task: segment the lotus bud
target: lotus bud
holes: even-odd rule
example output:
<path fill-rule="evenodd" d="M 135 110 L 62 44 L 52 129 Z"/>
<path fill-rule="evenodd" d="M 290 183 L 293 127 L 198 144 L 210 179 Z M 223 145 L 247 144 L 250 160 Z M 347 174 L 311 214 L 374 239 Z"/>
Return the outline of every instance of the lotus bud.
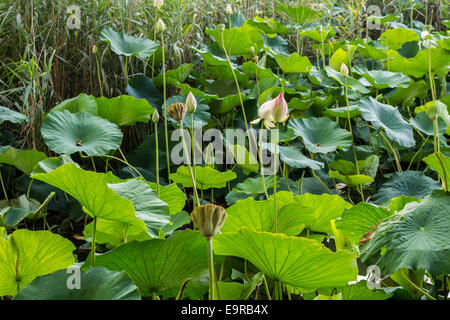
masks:
<path fill-rule="evenodd" d="M 255 49 L 252 45 L 250 48 L 250 52 L 253 57 L 255 54 Z"/>
<path fill-rule="evenodd" d="M 426 106 L 428 105 L 432 105 L 425 110 L 426 114 L 429 118 L 433 120 L 437 120 L 439 116 L 441 116 L 445 113 L 446 107 L 446 105 L 440 101 L 438 100 L 434 100 L 436 101 L 431 101 L 426 104 Z"/>
<path fill-rule="evenodd" d="M 220 32 L 223 32 L 225 29 L 225 25 L 223 24 L 219 24 L 218 23 L 217 28 Z"/>
<path fill-rule="evenodd" d="M 233 12 L 232 8 L 230 4 L 227 4 L 226 9 L 226 11 L 225 9 L 227 15 L 229 15 L 233 14 Z"/>
<path fill-rule="evenodd" d="M 95 56 L 98 52 L 98 49 L 96 45 L 94 44 L 92 47 L 92 52 Z"/>
<path fill-rule="evenodd" d="M 197 106 L 197 102 L 196 99 L 192 93 L 193 92 L 189 92 L 189 93 L 187 96 L 186 101 L 187 111 L 191 114 L 193 114 L 196 110 Z"/>
<path fill-rule="evenodd" d="M 159 18 L 156 25 L 156 30 L 159 32 L 164 32 L 166 30 L 166 26 L 163 21 Z"/>
<path fill-rule="evenodd" d="M 205 164 L 209 166 L 213 166 L 215 161 L 214 154 L 214 147 L 213 143 L 209 143 L 206 148 L 205 147 L 204 154 Z"/>
<path fill-rule="evenodd" d="M 159 119 L 159 114 L 157 110 L 158 109 L 155 109 L 152 115 L 152 121 L 154 124 L 158 123 Z"/>
<path fill-rule="evenodd" d="M 170 105 L 169 105 L 167 109 L 168 114 L 175 120 L 181 122 L 184 118 L 186 114 L 187 110 L 187 107 L 185 103 L 174 103 Z"/>
<path fill-rule="evenodd" d="M 191 219 L 194 225 L 199 231 L 208 241 L 215 235 L 216 235 L 220 228 L 224 225 L 226 217 L 226 213 L 224 208 L 220 206 L 213 204 L 206 204 L 208 205 L 203 205 L 196 208 L 194 210 L 191 214 Z"/>
<path fill-rule="evenodd" d="M 348 75 L 349 70 L 348 69 L 345 63 L 342 63 L 341 65 L 340 72 L 343 77 L 347 77 Z"/>
<path fill-rule="evenodd" d="M 154 0 L 154 6 L 159 9 L 163 6 L 164 2 L 163 0 Z"/>

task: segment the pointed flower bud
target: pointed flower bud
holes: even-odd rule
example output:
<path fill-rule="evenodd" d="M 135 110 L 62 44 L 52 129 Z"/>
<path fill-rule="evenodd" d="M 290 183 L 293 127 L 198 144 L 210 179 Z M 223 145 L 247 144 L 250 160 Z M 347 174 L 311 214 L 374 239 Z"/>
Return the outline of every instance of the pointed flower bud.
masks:
<path fill-rule="evenodd" d="M 193 92 L 189 92 L 188 96 L 187 94 L 186 102 L 187 110 L 190 114 L 194 113 L 197 107 L 197 103 L 196 99 L 192 93 Z"/>
<path fill-rule="evenodd" d="M 98 47 L 94 44 L 92 47 L 92 52 L 95 56 L 98 52 Z"/>
<path fill-rule="evenodd" d="M 154 0 L 154 6 L 159 9 L 163 6 L 164 2 L 163 0 Z"/>
<path fill-rule="evenodd" d="M 156 30 L 159 32 L 164 32 L 166 30 L 166 26 L 163 21 L 159 18 L 156 25 Z"/>
<path fill-rule="evenodd" d="M 226 11 L 225 9 L 227 15 L 229 15 L 233 14 L 233 10 L 230 4 L 227 4 L 226 9 Z"/>
<path fill-rule="evenodd" d="M 157 110 L 158 109 L 154 109 L 154 111 L 152 115 L 152 121 L 154 124 L 158 123 L 159 119 L 159 114 Z"/>
<path fill-rule="evenodd" d="M 341 65 L 340 72 L 343 77 L 347 77 L 348 75 L 349 70 L 348 69 L 345 63 L 342 63 Z"/>
<path fill-rule="evenodd" d="M 167 111 L 170 116 L 175 120 L 181 122 L 184 118 L 186 114 L 187 110 L 186 104 L 184 103 L 173 103 L 167 107 Z"/>
<path fill-rule="evenodd" d="M 191 218 L 195 227 L 199 230 L 199 232 L 209 240 L 212 237 L 217 234 L 220 228 L 224 225 L 226 217 L 226 213 L 224 208 L 220 206 L 213 204 L 206 204 L 208 205 L 203 205 L 196 208 L 194 210 L 191 214 Z"/>

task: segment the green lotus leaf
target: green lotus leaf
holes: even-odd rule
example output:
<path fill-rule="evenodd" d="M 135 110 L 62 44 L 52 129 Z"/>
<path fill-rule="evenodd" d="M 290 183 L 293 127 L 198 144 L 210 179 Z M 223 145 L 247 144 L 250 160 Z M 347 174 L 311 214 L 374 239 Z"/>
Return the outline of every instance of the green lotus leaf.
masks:
<path fill-rule="evenodd" d="M 393 198 L 404 195 L 419 198 L 417 199 L 422 199 L 433 191 L 440 188 L 439 182 L 428 177 L 421 171 L 415 171 L 410 170 L 399 173 L 394 173 L 391 178 L 380 187 L 378 191 L 373 197 L 375 203 L 382 204 L 388 202 Z"/>
<path fill-rule="evenodd" d="M 348 175 L 344 175 L 336 171 L 330 170 L 329 169 L 329 173 L 330 177 L 338 179 L 342 181 L 347 185 L 349 186 L 353 186 L 361 184 L 371 183 L 375 181 L 373 178 L 369 176 L 361 174 L 356 174 L 352 175 L 352 174 Z"/>
<path fill-rule="evenodd" d="M 356 79 L 350 76 L 350 75 L 344 78 L 341 74 L 340 72 L 336 71 L 330 67 L 328 66 L 326 67 L 325 68 L 326 74 L 331 78 L 337 81 L 342 85 L 345 86 L 345 85 L 350 88 L 363 94 L 367 94 L 371 91 L 365 87 L 371 85 L 365 81 L 364 82 Z"/>
<path fill-rule="evenodd" d="M 49 113 L 43 122 L 41 128 L 41 132 L 45 142 L 50 149 L 55 152 L 61 154 L 72 154 L 78 152 L 84 152 L 88 155 L 103 155 L 120 147 L 123 135 L 117 125 L 112 123 L 107 120 L 100 117 L 94 116 L 89 113 L 83 112 L 73 114 L 66 110 L 62 111 Z"/>
<path fill-rule="evenodd" d="M 248 151 L 246 147 L 238 144 L 236 144 L 231 146 L 227 146 L 227 150 L 231 153 L 237 165 L 244 170 L 244 174 L 248 174 L 252 172 L 257 173 L 259 172 L 259 164 L 257 160 L 253 154 Z"/>
<path fill-rule="evenodd" d="M 156 156 L 155 151 L 156 147 L 155 134 L 154 133 L 145 136 L 141 144 L 135 149 L 130 151 L 127 155 L 127 159 L 133 166 L 137 167 L 142 168 L 151 172 L 156 176 Z M 159 149 L 158 153 L 159 161 L 158 168 L 160 171 L 166 168 L 165 139 L 164 141 L 165 136 L 164 133 L 163 128 L 158 128 L 158 145 Z M 169 152 L 171 149 L 171 141 L 169 141 Z M 169 135 L 170 138 L 170 132 Z"/>
<path fill-rule="evenodd" d="M 96 256 L 96 265 L 105 267 L 110 270 L 120 271 L 124 270 L 139 289 L 143 296 L 150 296 L 154 293 L 158 293 L 175 288 L 179 289 L 182 283 L 188 278 L 193 277 L 203 270 L 207 269 L 207 251 L 205 238 L 196 231 L 188 230 L 177 232 L 172 236 L 166 240 L 154 239 L 140 242 L 136 241 L 129 242 L 106 253 L 102 254 Z M 83 268 L 88 267 L 91 259 L 87 259 Z"/>
<path fill-rule="evenodd" d="M 224 172 L 221 172 L 211 167 L 207 166 L 204 167 L 196 166 L 196 174 L 195 178 L 196 184 L 197 189 L 203 190 L 213 188 L 220 188 L 225 187 L 227 182 L 236 179 L 236 174 L 232 171 L 228 170 Z M 170 173 L 170 179 L 176 183 L 179 183 L 183 185 L 183 187 L 193 187 L 192 180 L 187 166 L 178 166 L 176 173 Z"/>
<path fill-rule="evenodd" d="M 425 163 L 437 172 L 441 178 L 443 182 L 443 188 L 448 191 L 450 187 L 450 157 L 447 156 L 440 152 L 441 153 L 434 153 L 422 159 Z"/>
<path fill-rule="evenodd" d="M 265 68 L 259 64 L 258 65 L 254 62 L 252 61 L 248 61 L 242 64 L 242 69 L 244 73 L 248 80 L 252 79 L 256 79 L 256 73 L 258 76 L 259 81 L 263 80 L 264 79 L 269 79 L 273 81 L 276 81 L 280 79 L 273 73 L 271 69 L 267 68 Z"/>
<path fill-rule="evenodd" d="M 256 273 L 248 282 L 245 278 L 244 283 L 236 282 L 217 281 L 218 291 L 220 294 L 220 300 L 248 300 L 251 294 L 256 288 L 256 287 L 261 285 L 264 277 L 263 273 Z"/>
<path fill-rule="evenodd" d="M 129 56 L 137 56 L 143 59 L 145 59 L 153 55 L 159 47 L 159 43 L 145 38 L 142 38 L 129 35 L 123 32 L 115 32 L 112 28 L 108 27 L 101 31 L 100 38 L 101 41 L 105 41 L 111 44 L 111 50 L 118 55 Z"/>
<path fill-rule="evenodd" d="M 159 198 L 169 206 L 169 214 L 174 215 L 182 211 L 185 206 L 186 200 L 186 196 L 184 192 L 175 184 L 165 185 L 166 186 L 160 185 L 160 193 Z M 154 192 L 157 190 L 156 183 L 152 182 L 147 182 Z"/>
<path fill-rule="evenodd" d="M 348 252 L 332 252 L 327 248 L 317 241 L 304 238 L 264 232 L 257 232 L 245 229 L 241 229 L 238 233 L 223 233 L 214 237 L 213 242 L 214 252 L 219 255 L 228 255 L 240 257 L 249 261 L 270 278 L 291 286 L 313 290 L 323 287 L 336 286 L 344 286 L 350 281 L 355 280 L 357 275 L 356 255 Z"/>
<path fill-rule="evenodd" d="M 294 196 L 293 201 L 285 205 L 281 210 L 293 210 L 301 213 L 298 223 L 303 223 L 308 228 L 313 231 L 317 232 L 332 233 L 330 221 L 341 217 L 345 209 L 351 207 L 351 205 L 337 195 L 321 194 L 322 195 L 306 194 Z"/>
<path fill-rule="evenodd" d="M 47 173 L 65 164 L 70 163 L 74 164 L 76 167 L 80 168 L 80 166 L 72 160 L 72 158 L 68 155 L 64 155 L 64 154 L 58 157 L 53 157 L 47 158 L 38 162 L 34 167 L 33 170 L 30 175 L 32 176 L 32 175 L 40 173 Z"/>
<path fill-rule="evenodd" d="M 430 54 L 431 69 L 431 73 L 440 76 L 446 75 L 450 71 L 450 66 L 448 63 L 450 56 L 449 50 L 441 48 L 432 48 L 419 51 L 415 57 L 411 58 L 406 58 L 400 55 L 397 51 L 389 50 L 390 57 L 391 57 L 389 64 L 390 71 L 395 72 L 401 72 L 407 75 L 410 75 L 417 78 L 420 78 L 429 73 L 429 56 Z"/>
<path fill-rule="evenodd" d="M 293 129 L 294 133 L 302 138 L 306 148 L 313 153 L 320 153 L 324 154 L 335 151 L 338 149 L 345 151 L 351 146 L 352 142 L 351 134 L 346 130 L 339 127 L 337 123 L 328 118 L 324 117 L 320 118 L 310 117 L 309 118 L 295 119 L 289 119 L 288 127 Z"/>
<path fill-rule="evenodd" d="M 415 202 L 409 204 L 392 219 L 384 223 L 376 230 L 372 239 L 364 249 L 362 257 L 363 262 L 378 255 L 379 251 L 383 248 L 384 252 L 375 262 L 380 268 L 382 272 L 391 274 L 402 268 L 407 268 L 413 270 L 423 269 L 435 275 L 449 274 L 450 270 L 450 236 L 448 230 L 450 230 L 450 215 L 445 214 L 450 206 L 450 196 L 445 191 L 436 190 L 419 203 Z"/>
<path fill-rule="evenodd" d="M 409 77 L 401 73 L 392 72 L 381 70 L 370 70 L 356 69 L 355 67 L 354 72 L 357 72 L 367 80 L 373 87 L 377 89 L 394 88 L 405 88 L 409 86 L 410 81 Z"/>
<path fill-rule="evenodd" d="M 142 122 L 146 123 L 149 121 L 154 110 L 152 106 L 144 99 L 137 99 L 132 96 L 122 95 L 111 99 L 104 97 L 95 98 L 98 110 L 98 116 L 108 120 L 113 123 L 119 126 L 124 126 L 122 125 L 130 126 L 136 124 L 136 122 Z"/>
<path fill-rule="evenodd" d="M 303 100 L 300 99 L 296 97 L 294 97 L 288 102 L 288 106 L 289 108 L 298 110 L 303 111 L 307 110 L 315 103 L 316 99 L 314 98 Z"/>
<path fill-rule="evenodd" d="M 388 138 L 404 147 L 413 147 L 415 144 L 413 133 L 412 126 L 404 120 L 402 116 L 396 108 L 389 105 L 383 104 L 377 101 L 373 97 L 361 99 L 359 108 L 365 121 L 371 122 L 374 127 L 378 130 L 384 129 Z"/>
<path fill-rule="evenodd" d="M 448 108 L 449 102 L 445 102 L 445 98 L 441 98 L 440 100 L 430 101 L 424 105 L 414 108 L 414 112 L 419 114 L 423 112 L 430 118 L 438 118 L 439 132 L 441 132 L 442 127 L 447 127 L 445 133 L 450 135 L 450 116 L 448 112 Z M 441 120 L 443 120 L 445 124 L 443 125 Z"/>
<path fill-rule="evenodd" d="M 225 224 L 221 229 L 221 232 L 226 233 L 234 233 L 243 228 L 246 228 L 253 231 L 270 232 L 275 232 L 274 217 L 274 200 L 272 199 L 260 201 L 257 201 L 252 198 L 248 198 L 244 200 L 239 200 L 233 205 L 226 209 L 227 217 Z M 296 210 L 284 210 L 284 206 L 277 205 L 281 207 L 278 211 L 277 224 L 277 229 L 278 233 L 282 233 L 288 235 L 299 235 L 304 228 L 304 224 L 302 222 L 302 215 L 300 211 Z"/>
<path fill-rule="evenodd" d="M 338 288 L 327 288 L 317 290 L 318 293 L 324 295 L 331 295 L 332 292 L 338 292 L 342 298 L 339 300 L 385 300 L 390 298 L 394 294 L 387 294 L 384 290 L 380 289 L 373 290 L 368 288 L 367 281 L 363 280 L 357 282 L 357 283 Z M 301 295 L 306 300 L 312 300 L 317 294 L 312 292 Z"/>
<path fill-rule="evenodd" d="M 66 110 L 72 113 L 85 112 L 90 113 L 93 115 L 97 115 L 98 110 L 97 109 L 97 104 L 95 98 L 91 95 L 89 95 L 82 93 L 79 96 L 65 100 L 56 106 L 52 108 L 50 112 L 53 112 Z"/>
<path fill-rule="evenodd" d="M 323 115 L 329 117 L 349 118 L 348 117 L 348 113 L 350 113 L 350 118 L 354 118 L 360 116 L 361 114 L 360 110 L 359 110 L 358 106 L 354 105 L 353 106 L 349 106 L 349 108 L 345 107 L 334 108 L 332 109 L 327 109 L 323 111 Z"/>
<path fill-rule="evenodd" d="M 1 163 L 13 166 L 27 175 L 30 175 L 35 165 L 48 157 L 45 154 L 34 149 L 26 150 L 20 150 L 12 147 L 6 146 L 0 152 L 0 163 Z"/>
<path fill-rule="evenodd" d="M 324 167 L 324 164 L 321 162 L 313 160 L 307 157 L 297 148 L 293 146 L 283 147 L 285 146 L 280 146 L 280 160 L 292 167 L 297 168 L 310 168 L 314 170 L 318 170 Z"/>
<path fill-rule="evenodd" d="M 236 94 L 232 95 L 228 95 L 222 98 L 218 99 L 219 101 L 219 105 L 212 108 L 212 111 L 217 114 L 223 114 L 231 111 L 235 107 L 239 105 L 240 105 L 240 99 L 239 94 Z M 240 94 L 243 102 L 244 102 L 250 99 L 245 95 Z"/>
<path fill-rule="evenodd" d="M 132 224 L 136 222 L 135 210 L 131 201 L 124 198 L 108 187 L 107 183 L 110 182 L 109 174 L 100 173 L 84 170 L 76 167 L 74 164 L 69 163 L 61 166 L 47 173 L 39 173 L 32 176 L 33 179 L 39 180 L 47 183 L 69 194 L 77 200 L 84 208 L 86 213 L 90 216 L 105 219 L 122 221 L 124 223 L 128 222 Z"/>
<path fill-rule="evenodd" d="M 0 238 L 0 265 L 3 265 L 0 269 L 0 296 L 8 295 L 13 296 L 20 290 L 39 276 L 46 275 L 58 270 L 66 268 L 74 264 L 73 252 L 76 248 L 70 241 L 48 231 L 31 231 L 24 229 L 14 231 L 7 240 Z"/>
<path fill-rule="evenodd" d="M 302 25 L 302 26 L 311 23 L 320 19 L 323 15 L 321 12 L 310 9 L 301 5 L 298 5 L 294 7 L 291 7 L 283 5 L 279 5 L 275 7 L 279 12 L 291 21 L 292 23 L 296 23 Z"/>
<path fill-rule="evenodd" d="M 133 78 L 129 79 L 126 89 L 126 91 L 129 95 L 134 97 L 138 99 L 146 99 L 149 104 L 154 107 L 160 107 L 163 103 L 163 97 L 156 87 L 153 82 L 149 77 L 145 76 L 138 76 Z"/>
<path fill-rule="evenodd" d="M 27 116 L 23 114 L 10 109 L 2 106 L 0 106 L 0 123 L 1 125 L 4 121 L 8 121 L 15 124 L 20 124 L 25 121 L 29 121 Z"/>
<path fill-rule="evenodd" d="M 334 30 L 330 24 L 327 28 L 323 28 L 321 24 L 314 29 L 308 29 L 304 31 L 300 32 L 300 35 L 306 36 L 312 39 L 317 42 L 326 42 L 332 38 L 335 34 Z"/>
<path fill-rule="evenodd" d="M 254 178 L 247 178 L 242 182 L 238 183 L 234 189 L 232 190 L 236 193 L 242 193 L 250 195 L 255 195 L 264 193 L 264 190 L 262 182 L 262 176 L 258 176 Z M 274 179 L 273 175 L 264 175 L 265 184 L 267 189 L 273 188 L 274 183 Z M 277 188 L 279 188 L 280 181 L 278 177 L 277 180 Z"/>
<path fill-rule="evenodd" d="M 141 297 L 137 288 L 124 272 L 110 271 L 102 267 L 96 267 L 86 271 L 80 270 L 80 280 L 71 284 L 75 286 L 73 289 L 68 287 L 68 281 L 71 276 L 74 276 L 78 273 L 72 274 L 67 270 L 60 270 L 48 275 L 39 277 L 29 284 L 23 289 L 17 293 L 13 300 L 140 300 Z"/>
<path fill-rule="evenodd" d="M 408 105 L 414 102 L 416 97 L 423 98 L 427 96 L 427 84 L 422 80 L 416 82 L 412 82 L 407 88 L 396 88 L 391 91 L 383 96 L 383 99 L 387 99 L 391 105 Z"/>
<path fill-rule="evenodd" d="M 419 112 L 416 116 L 415 118 L 411 118 L 410 120 L 411 124 L 423 133 L 427 135 L 432 136 L 434 135 L 433 128 L 433 120 L 429 118 L 426 114 L 426 112 Z M 443 135 L 446 131 L 447 126 L 445 120 L 440 117 L 437 119 L 438 123 L 439 135 Z"/>
<path fill-rule="evenodd" d="M 407 203 L 414 202 L 420 202 L 420 200 L 414 197 L 406 196 L 399 196 L 401 197 L 392 198 L 392 199 L 387 208 L 390 211 L 388 212 L 394 213 L 398 212 L 404 208 Z"/>
<path fill-rule="evenodd" d="M 350 49 L 350 55 L 348 51 L 343 50 L 343 48 L 338 48 L 331 56 L 329 62 L 329 66 L 333 69 L 337 71 L 340 71 L 341 66 L 343 63 L 347 66 L 351 66 L 350 57 L 351 54 L 352 56 L 357 47 L 355 46 L 348 46 L 352 49 Z"/>
<path fill-rule="evenodd" d="M 358 244 L 362 236 L 368 232 L 374 230 L 382 220 L 389 216 L 390 214 L 387 210 L 368 203 L 361 202 L 356 205 L 348 209 L 344 210 L 342 217 L 336 220 L 336 227 L 344 234 L 350 237 L 350 238 L 354 243 Z"/>
<path fill-rule="evenodd" d="M 266 36 L 271 36 L 276 34 L 285 35 L 289 33 L 289 28 L 284 25 L 280 22 L 271 18 L 255 16 L 251 19 L 247 20 L 246 23 L 258 29 L 263 32 Z"/>
<path fill-rule="evenodd" d="M 258 29 L 248 24 L 246 24 L 240 27 L 228 29 L 224 29 L 223 33 L 217 29 L 208 29 L 207 27 L 205 33 L 213 37 L 222 50 L 222 47 L 225 47 L 225 49 L 229 55 L 243 56 L 251 58 L 252 56 L 250 50 L 251 47 L 254 47 L 254 52 L 258 52 L 263 45 L 263 39 Z"/>
<path fill-rule="evenodd" d="M 291 56 L 285 57 L 281 55 L 275 55 L 275 59 L 280 67 L 284 73 L 307 73 L 312 69 L 312 65 L 309 60 L 307 56 L 300 56 L 295 52 L 290 55 Z"/>
<path fill-rule="evenodd" d="M 166 83 L 177 86 L 176 85 L 183 82 L 187 79 L 191 72 L 193 68 L 193 64 L 183 64 L 176 68 L 177 69 L 166 70 Z M 163 75 L 161 72 L 160 74 L 154 78 L 153 79 L 153 83 L 157 86 L 163 86 Z"/>
<path fill-rule="evenodd" d="M 172 234 L 179 228 L 190 223 L 191 221 L 189 213 L 185 211 L 182 211 L 170 216 L 170 223 L 166 225 L 162 228 L 162 233 L 165 235 L 170 235 Z"/>
<path fill-rule="evenodd" d="M 162 228 L 170 222 L 169 208 L 167 204 L 158 198 L 157 194 L 150 187 L 145 181 L 137 179 L 130 179 L 120 183 L 111 183 L 107 185 L 120 196 L 131 201 L 135 209 L 136 221 L 133 223 L 116 220 L 98 219 L 97 224 L 97 239 L 99 243 L 107 243 L 114 246 L 120 245 L 125 239 L 129 241 L 136 240 L 146 240 L 151 237 L 158 238 Z M 92 236 L 93 227 L 91 222 L 85 229 L 84 234 L 89 237 Z"/>
<path fill-rule="evenodd" d="M 382 44 L 389 48 L 389 49 L 396 50 L 401 48 L 402 44 L 413 41 L 420 41 L 419 35 L 414 31 L 410 29 L 402 28 L 397 28 L 393 29 L 389 29 L 382 33 L 379 38 Z"/>

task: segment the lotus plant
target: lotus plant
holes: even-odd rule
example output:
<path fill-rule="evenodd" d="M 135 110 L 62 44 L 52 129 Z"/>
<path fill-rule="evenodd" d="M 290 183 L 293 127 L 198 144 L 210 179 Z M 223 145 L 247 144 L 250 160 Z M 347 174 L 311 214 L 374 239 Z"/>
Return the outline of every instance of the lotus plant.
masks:
<path fill-rule="evenodd" d="M 190 130 L 191 134 L 191 142 L 192 158 L 193 172 L 194 180 L 196 177 L 196 173 L 195 152 L 195 144 L 194 129 L 194 125 L 193 114 L 195 113 L 197 106 L 197 102 L 195 96 L 193 95 L 191 91 L 190 91 L 186 99 L 187 112 L 189 113 L 190 117 L 190 122 L 191 126 Z"/>

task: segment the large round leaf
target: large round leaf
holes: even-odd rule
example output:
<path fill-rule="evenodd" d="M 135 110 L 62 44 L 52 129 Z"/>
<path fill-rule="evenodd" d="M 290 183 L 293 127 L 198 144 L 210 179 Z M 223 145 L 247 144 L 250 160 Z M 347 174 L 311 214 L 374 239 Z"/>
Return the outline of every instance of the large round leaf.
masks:
<path fill-rule="evenodd" d="M 167 240 L 154 239 L 141 242 L 135 241 L 129 242 L 107 253 L 96 256 L 96 265 L 105 267 L 110 270 L 126 271 L 129 276 L 138 287 L 143 296 L 148 296 L 155 292 L 156 293 L 180 287 L 183 282 L 188 278 L 194 276 L 207 268 L 207 251 L 205 238 L 195 231 L 189 230 L 185 231 L 177 232 Z M 89 265 L 91 259 L 87 259 L 85 265 Z"/>
<path fill-rule="evenodd" d="M 143 122 L 145 123 L 149 121 L 154 110 L 152 106 L 144 99 L 137 99 L 132 96 L 122 95 L 111 99 L 104 97 L 100 97 L 95 100 L 97 104 L 98 112 L 98 116 L 108 120 L 113 123 L 117 124 L 119 126 L 127 125 L 128 126 L 133 125 L 137 122 Z"/>
<path fill-rule="evenodd" d="M 96 267 L 85 271 L 79 269 L 80 275 L 79 283 L 74 283 L 80 287 L 68 288 L 68 282 L 72 276 L 77 276 L 76 269 L 72 268 L 75 272 L 73 275 L 66 270 L 60 270 L 45 276 L 39 277 L 29 284 L 14 297 L 14 300 L 140 300 L 141 297 L 137 288 L 124 272 L 110 271 L 102 267 Z"/>
<path fill-rule="evenodd" d="M 394 173 L 392 177 L 388 181 L 383 184 L 373 198 L 376 203 L 382 204 L 388 202 L 392 199 L 403 195 L 422 199 L 436 189 L 440 189 L 440 183 L 428 177 L 421 171 L 410 171 L 404 171 L 400 173 Z"/>
<path fill-rule="evenodd" d="M 301 25 L 308 24 L 320 19 L 323 15 L 321 12 L 310 9 L 301 5 L 297 5 L 293 7 L 283 5 L 279 5 L 275 8 L 280 11 L 282 15 L 286 16 L 293 24 L 297 23 Z"/>
<path fill-rule="evenodd" d="M 321 162 L 313 160 L 305 156 L 299 149 L 294 146 L 290 146 L 286 147 L 283 146 L 279 146 L 280 154 L 280 159 L 287 164 L 292 167 L 297 168 L 310 168 L 314 170 L 318 170 L 324 167 L 324 164 Z"/>
<path fill-rule="evenodd" d="M 284 73 L 308 73 L 312 69 L 312 65 L 309 60 L 307 56 L 300 56 L 295 52 L 287 57 L 282 56 L 284 55 L 275 55 L 275 59 Z"/>
<path fill-rule="evenodd" d="M 330 119 L 325 117 L 321 118 L 309 117 L 311 118 L 293 119 L 289 120 L 288 127 L 292 128 L 296 135 L 302 137 L 306 148 L 313 153 L 320 153 L 324 154 L 335 151 L 339 149 L 346 151 L 352 144 L 351 134 L 346 130 L 340 128 L 337 123 L 334 122 Z"/>
<path fill-rule="evenodd" d="M 175 184 L 169 184 L 171 185 L 159 186 L 160 190 L 159 198 L 166 203 L 169 207 L 169 211 L 170 215 L 174 215 L 182 211 L 185 206 L 186 200 L 186 194 Z M 157 190 L 157 184 L 153 182 L 147 182 L 153 191 Z"/>
<path fill-rule="evenodd" d="M 228 170 L 224 172 L 221 172 L 211 167 L 207 166 L 203 167 L 197 166 L 195 169 L 195 175 L 196 187 L 203 190 L 213 188 L 220 188 L 225 187 L 227 182 L 236 179 L 236 174 L 232 171 Z M 176 183 L 179 183 L 183 185 L 183 187 L 193 187 L 192 180 L 187 166 L 178 166 L 176 173 L 170 173 L 170 179 Z"/>
<path fill-rule="evenodd" d="M 100 40 L 105 41 L 110 43 L 112 51 L 119 55 L 128 56 L 132 56 L 136 55 L 143 59 L 144 59 L 152 55 L 159 47 L 159 43 L 145 38 L 141 38 L 129 35 L 123 32 L 115 32 L 112 28 L 108 27 L 103 29 L 100 35 Z"/>
<path fill-rule="evenodd" d="M 359 106 L 363 118 L 367 121 L 371 122 L 374 127 L 379 130 L 384 129 L 388 137 L 395 142 L 404 147 L 412 147 L 416 144 L 413 135 L 412 126 L 404 120 L 397 109 L 389 105 L 383 104 L 371 97 L 360 100 L 362 101 Z"/>
<path fill-rule="evenodd" d="M 213 238 L 214 250 L 215 254 L 236 256 L 248 260 L 269 277 L 294 287 L 311 290 L 323 287 L 338 286 L 344 286 L 350 281 L 355 280 L 357 275 L 356 255 L 348 252 L 333 252 L 315 240 L 264 232 L 257 232 L 242 228 L 238 233 L 224 233 Z"/>
<path fill-rule="evenodd" d="M 247 228 L 254 231 L 274 232 L 275 228 L 274 221 L 274 199 L 259 201 L 257 201 L 252 198 L 246 198 L 248 199 L 238 201 L 227 209 L 226 208 L 227 218 L 225 223 L 220 232 L 236 232 L 243 228 Z M 302 223 L 302 214 L 297 210 L 285 210 L 281 207 L 278 212 L 277 222 L 278 232 L 288 235 L 296 235 L 300 234 L 304 227 Z"/>
<path fill-rule="evenodd" d="M 0 150 L 0 163 L 7 164 L 13 166 L 27 175 L 30 175 L 35 165 L 48 157 L 45 154 L 34 149 L 26 150 L 21 150 L 6 146 Z"/>
<path fill-rule="evenodd" d="M 118 220 L 124 222 L 135 223 L 136 218 L 134 208 L 132 202 L 120 196 L 110 188 L 106 184 L 111 181 L 110 174 L 98 173 L 77 168 L 74 164 L 69 163 L 61 166 L 47 173 L 42 173 L 34 174 L 31 178 L 45 182 L 53 186 L 58 188 L 74 197 L 84 208 L 86 212 L 89 216 L 112 220 Z"/>
<path fill-rule="evenodd" d="M 376 230 L 372 239 L 364 250 L 362 258 L 363 262 L 378 254 L 381 249 L 385 249 L 384 253 L 380 256 L 376 262 L 383 272 L 391 274 L 401 268 L 408 268 L 413 270 L 424 269 L 435 275 L 450 274 L 450 216 L 448 212 L 450 205 L 450 195 L 443 190 L 436 190 L 419 203 L 415 202 L 410 203 L 394 218 L 384 223 Z"/>
<path fill-rule="evenodd" d="M 72 253 L 76 248 L 70 241 L 48 231 L 31 231 L 24 229 L 14 231 L 7 241 L 0 236 L 0 296 L 9 295 L 14 295 L 37 277 L 51 273 L 58 270 L 66 268 L 74 264 L 74 258 Z"/>
<path fill-rule="evenodd" d="M 95 99 L 92 95 L 88 95 L 83 93 L 79 95 L 79 96 L 65 100 L 56 106 L 52 108 L 50 112 L 53 112 L 66 110 L 72 113 L 83 112 L 87 112 L 93 115 L 97 115 L 97 105 Z"/>
<path fill-rule="evenodd" d="M 52 151 L 62 154 L 72 154 L 78 152 L 84 152 L 88 155 L 103 155 L 112 150 L 116 150 L 120 146 L 123 135 L 117 125 L 112 123 L 105 119 L 93 115 L 89 113 L 83 112 L 73 114 L 66 110 L 58 112 L 52 112 L 48 114 L 41 127 L 41 132 L 45 142 Z"/>

